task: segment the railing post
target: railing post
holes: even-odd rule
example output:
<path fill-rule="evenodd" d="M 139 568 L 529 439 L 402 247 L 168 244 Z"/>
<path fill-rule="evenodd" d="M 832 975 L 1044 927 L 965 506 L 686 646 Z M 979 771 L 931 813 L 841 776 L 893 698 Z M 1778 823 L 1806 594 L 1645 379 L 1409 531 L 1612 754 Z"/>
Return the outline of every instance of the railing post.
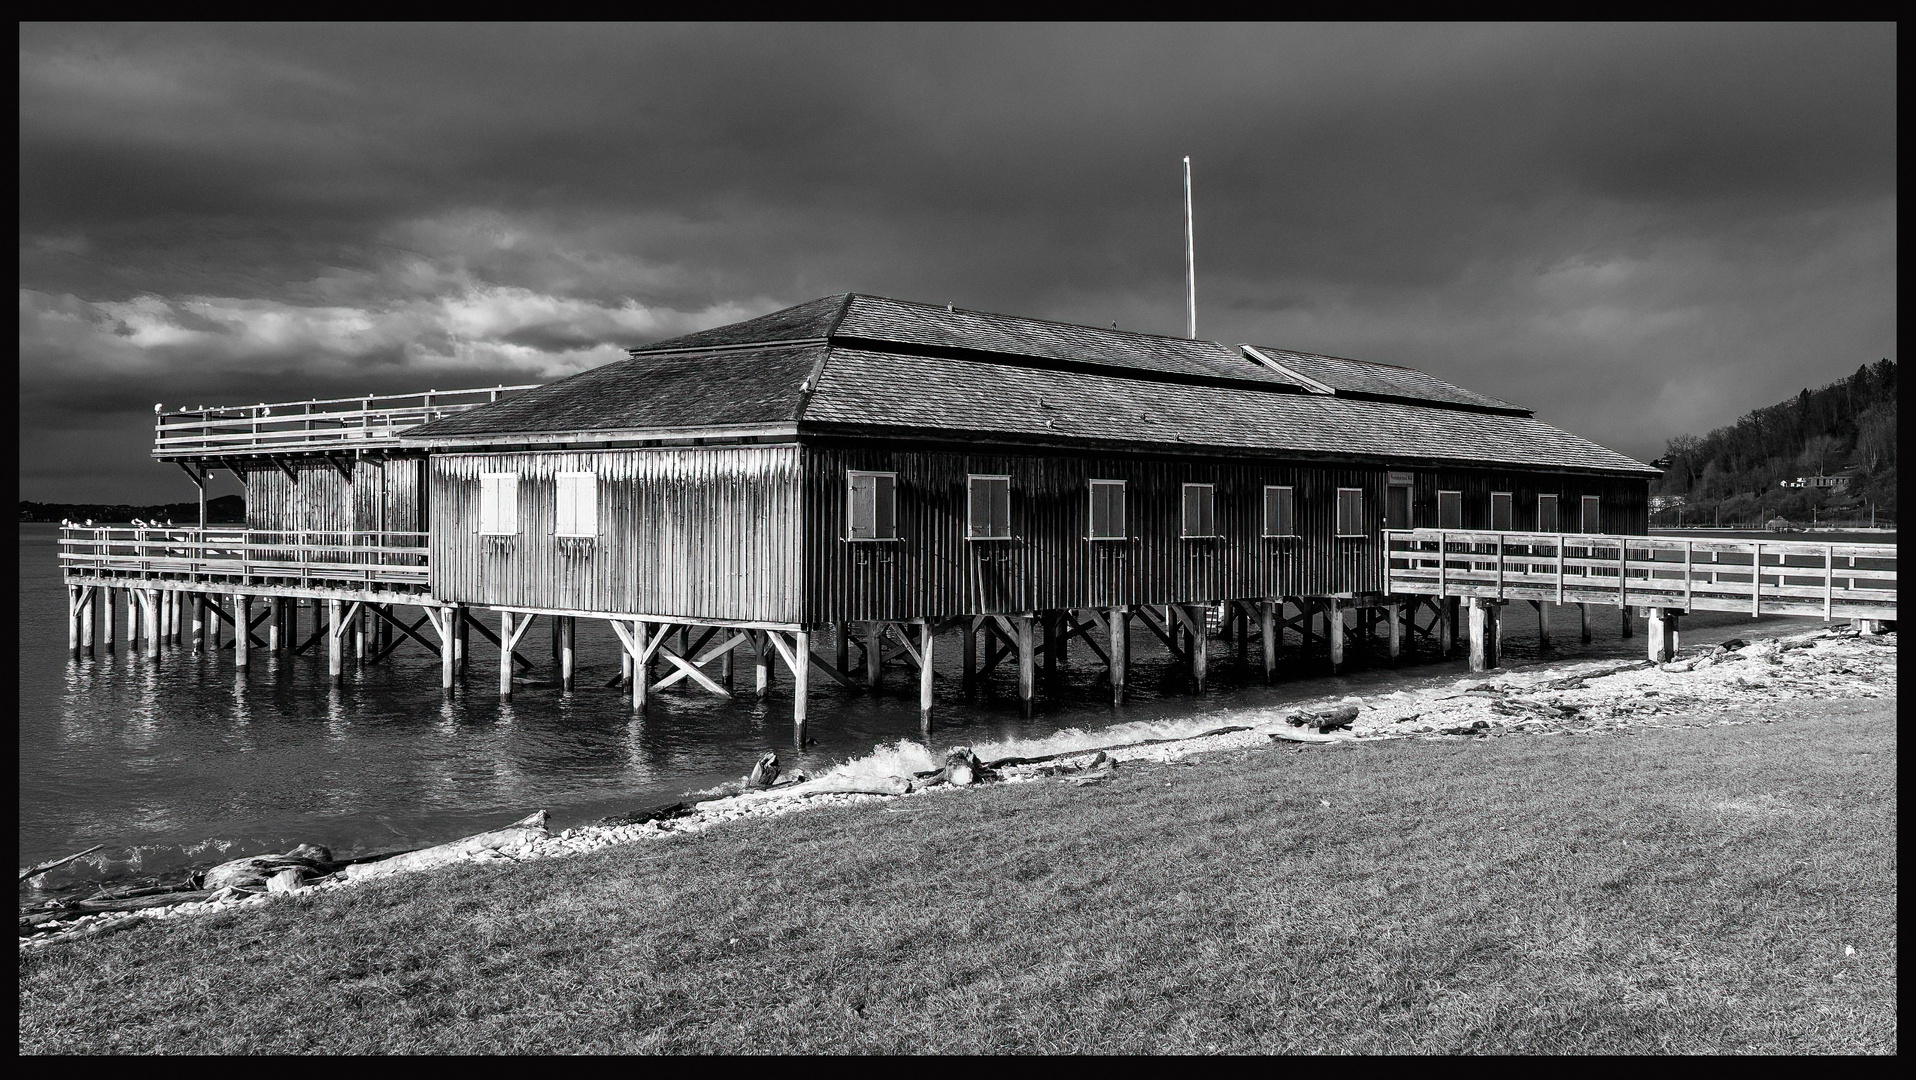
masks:
<path fill-rule="evenodd" d="M 1684 553 L 1684 605 L 1686 613 L 1692 608 L 1693 594 L 1692 568 L 1693 564 L 1693 541 L 1686 537 Z"/>
<path fill-rule="evenodd" d="M 1825 593 L 1825 622 L 1832 621 L 1833 604 L 1834 562 L 1833 545 L 1825 545 L 1825 562 L 1826 570 Z"/>

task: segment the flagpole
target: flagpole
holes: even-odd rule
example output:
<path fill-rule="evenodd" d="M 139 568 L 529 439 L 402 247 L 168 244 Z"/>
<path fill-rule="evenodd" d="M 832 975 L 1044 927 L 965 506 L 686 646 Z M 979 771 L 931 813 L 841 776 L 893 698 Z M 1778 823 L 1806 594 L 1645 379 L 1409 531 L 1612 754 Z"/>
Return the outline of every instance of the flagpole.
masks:
<path fill-rule="evenodd" d="M 1187 277 L 1187 337 L 1196 339 L 1194 255 L 1190 158 L 1186 155 L 1183 160 L 1184 164 L 1185 223 Z"/>

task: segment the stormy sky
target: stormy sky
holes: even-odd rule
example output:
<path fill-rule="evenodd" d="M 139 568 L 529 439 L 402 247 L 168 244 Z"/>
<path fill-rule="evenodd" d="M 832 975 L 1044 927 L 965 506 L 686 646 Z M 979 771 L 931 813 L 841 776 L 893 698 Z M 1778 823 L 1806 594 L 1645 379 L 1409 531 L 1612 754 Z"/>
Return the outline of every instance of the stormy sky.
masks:
<path fill-rule="evenodd" d="M 146 461 L 154 402 L 173 407 L 541 381 L 621 358 L 624 348 L 846 290 L 1173 335 L 1183 331 L 1182 155 L 1194 159 L 1200 336 L 1406 364 L 1536 409 L 1542 418 L 1646 460 L 1673 434 L 1702 431 L 1895 352 L 1895 35 L 1894 26 L 687 26 L 23 26 L 20 31 L 20 306 L 21 498 L 168 502 L 192 496 L 184 476 Z"/>

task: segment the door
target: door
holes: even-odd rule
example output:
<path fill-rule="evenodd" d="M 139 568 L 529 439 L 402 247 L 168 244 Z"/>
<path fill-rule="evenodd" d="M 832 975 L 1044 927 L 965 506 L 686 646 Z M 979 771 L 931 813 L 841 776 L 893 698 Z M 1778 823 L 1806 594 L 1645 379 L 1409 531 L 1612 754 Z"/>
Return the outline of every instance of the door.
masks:
<path fill-rule="evenodd" d="M 1412 520 L 1412 488 L 1408 485 L 1394 484 L 1388 487 L 1386 527 L 1392 529 L 1409 529 L 1414 527 Z"/>

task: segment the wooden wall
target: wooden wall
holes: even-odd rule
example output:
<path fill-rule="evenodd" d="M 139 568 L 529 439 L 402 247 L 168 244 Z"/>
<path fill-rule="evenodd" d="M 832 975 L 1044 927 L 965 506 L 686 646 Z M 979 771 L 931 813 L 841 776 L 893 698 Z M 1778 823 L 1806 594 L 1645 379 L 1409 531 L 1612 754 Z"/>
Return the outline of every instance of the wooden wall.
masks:
<path fill-rule="evenodd" d="M 430 502 L 433 520 L 431 588 L 442 599 L 465 603 L 767 622 L 797 622 L 800 573 L 797 534 L 800 460 L 798 447 L 766 445 L 436 455 L 431 459 Z M 598 476 L 598 539 L 590 542 L 556 537 L 556 472 L 591 472 Z M 479 475 L 486 472 L 518 473 L 519 533 L 508 540 L 478 535 Z"/>
<path fill-rule="evenodd" d="M 1644 481 L 1564 475 L 1227 461 L 1179 460 L 1052 453 L 1041 456 L 875 449 L 850 444 L 807 448 L 806 622 L 909 618 L 1085 607 L 1382 591 L 1380 544 L 1389 471 L 1411 471 L 1416 525 L 1436 525 L 1436 491 L 1464 490 L 1465 527 L 1487 528 L 1489 491 L 1511 491 L 1517 503 L 1515 529 L 1532 527 L 1537 492 L 1559 492 L 1569 514 L 1582 494 L 1600 495 L 1605 532 L 1647 532 L 1647 485 Z M 845 529 L 847 469 L 897 472 L 898 542 L 848 542 Z M 966 478 L 970 473 L 1011 475 L 1012 541 L 965 540 Z M 1127 481 L 1126 541 L 1088 541 L 1090 479 Z M 1182 539 L 1180 497 L 1183 483 L 1214 484 L 1217 540 Z M 1267 484 L 1293 487 L 1296 539 L 1262 537 L 1263 489 Z M 1365 538 L 1335 536 L 1336 490 L 1342 486 L 1364 490 Z"/>
<path fill-rule="evenodd" d="M 1414 470 L 1413 509 L 1416 527 L 1438 527 L 1437 492 L 1443 490 L 1462 491 L 1463 529 L 1490 530 L 1490 493 L 1511 492 L 1513 499 L 1511 528 L 1515 531 L 1534 531 L 1537 526 L 1537 495 L 1559 494 L 1559 532 L 1599 531 L 1612 534 L 1643 535 L 1648 533 L 1648 480 L 1560 473 L 1467 469 Z M 1585 530 L 1580 527 L 1580 498 L 1588 494 L 1600 498 L 1601 529 Z"/>
<path fill-rule="evenodd" d="M 369 531 L 422 532 L 428 527 L 423 498 L 425 459 L 410 457 L 379 461 L 354 460 L 350 480 L 331 464 L 311 458 L 289 461 L 297 480 L 273 466 L 257 466 L 248 474 L 245 485 L 247 523 L 250 528 L 287 531 Z"/>

